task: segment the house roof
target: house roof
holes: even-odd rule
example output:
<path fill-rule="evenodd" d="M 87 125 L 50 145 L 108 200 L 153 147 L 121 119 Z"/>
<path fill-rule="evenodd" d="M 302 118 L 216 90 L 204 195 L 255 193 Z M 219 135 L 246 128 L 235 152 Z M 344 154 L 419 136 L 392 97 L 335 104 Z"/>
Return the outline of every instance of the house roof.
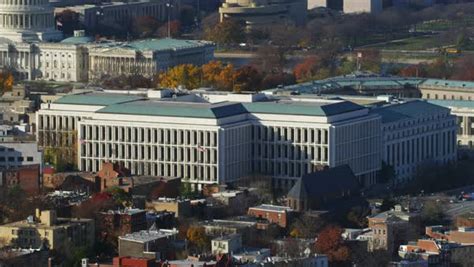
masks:
<path fill-rule="evenodd" d="M 288 197 L 296 199 L 312 198 L 316 198 L 332 192 L 339 192 L 343 190 L 350 190 L 359 188 L 358 180 L 357 179 L 348 165 L 339 166 L 303 175 L 295 184 L 288 193 Z"/>

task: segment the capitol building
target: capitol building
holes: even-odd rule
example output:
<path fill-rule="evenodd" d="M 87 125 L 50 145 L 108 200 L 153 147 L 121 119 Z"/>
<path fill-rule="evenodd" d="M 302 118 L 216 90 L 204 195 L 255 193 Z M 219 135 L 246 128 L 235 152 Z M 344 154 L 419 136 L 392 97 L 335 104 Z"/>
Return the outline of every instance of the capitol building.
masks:
<path fill-rule="evenodd" d="M 104 74 L 113 75 L 127 75 L 139 73 L 150 78 L 155 73 L 173 66 L 187 63 L 200 65 L 212 60 L 215 46 L 210 42 L 189 40 L 166 39 L 151 39 L 129 42 L 102 41 L 98 42 L 93 38 L 86 36 L 84 31 L 76 31 L 73 37 L 64 39 L 61 32 L 55 29 L 54 11 L 47 0 L 0 0 L 0 69 L 14 70 L 18 75 L 20 79 L 31 80 L 45 80 L 71 82 L 87 82 Z"/>

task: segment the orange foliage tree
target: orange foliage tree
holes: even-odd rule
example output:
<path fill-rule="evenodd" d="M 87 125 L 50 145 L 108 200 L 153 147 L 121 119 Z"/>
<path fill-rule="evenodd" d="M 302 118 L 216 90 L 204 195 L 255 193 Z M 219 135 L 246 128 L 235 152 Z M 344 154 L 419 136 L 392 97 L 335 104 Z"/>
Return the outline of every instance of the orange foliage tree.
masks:
<path fill-rule="evenodd" d="M 341 235 L 343 232 L 342 228 L 335 226 L 328 226 L 320 232 L 316 241 L 315 248 L 318 253 L 326 254 L 330 262 L 337 264 L 338 263 L 342 263 L 348 261 L 350 257 L 350 253 L 349 248 L 345 245 Z"/>
<path fill-rule="evenodd" d="M 308 80 L 312 78 L 315 74 L 317 70 L 318 66 L 318 61 L 317 57 L 312 56 L 307 58 L 302 62 L 298 64 L 295 66 L 293 71 L 295 76 L 297 80 L 302 81 Z"/>
<path fill-rule="evenodd" d="M 0 91 L 2 94 L 8 91 L 11 91 L 14 83 L 14 77 L 12 73 L 10 72 L 0 72 Z"/>
<path fill-rule="evenodd" d="M 220 61 L 212 61 L 202 66 L 202 72 L 203 78 L 205 85 L 214 87 L 218 89 L 225 90 L 232 90 L 233 86 L 233 77 L 235 72 L 234 68 L 232 64 L 224 64 Z"/>
<path fill-rule="evenodd" d="M 250 65 L 246 65 L 238 69 L 235 73 L 233 78 L 234 82 L 234 91 L 238 92 L 245 91 L 256 91 L 260 90 L 260 87 L 262 79 L 262 74 L 254 67 Z"/>

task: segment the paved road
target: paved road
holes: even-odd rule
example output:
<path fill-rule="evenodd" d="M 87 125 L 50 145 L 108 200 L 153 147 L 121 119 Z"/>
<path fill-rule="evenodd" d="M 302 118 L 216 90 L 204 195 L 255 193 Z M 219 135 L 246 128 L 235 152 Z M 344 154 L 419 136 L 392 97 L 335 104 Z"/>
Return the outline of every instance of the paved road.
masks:
<path fill-rule="evenodd" d="M 464 214 L 470 212 L 474 212 L 474 201 L 464 201 L 462 202 L 449 204 L 447 207 L 446 214 L 452 217 L 456 217 L 456 216 Z"/>

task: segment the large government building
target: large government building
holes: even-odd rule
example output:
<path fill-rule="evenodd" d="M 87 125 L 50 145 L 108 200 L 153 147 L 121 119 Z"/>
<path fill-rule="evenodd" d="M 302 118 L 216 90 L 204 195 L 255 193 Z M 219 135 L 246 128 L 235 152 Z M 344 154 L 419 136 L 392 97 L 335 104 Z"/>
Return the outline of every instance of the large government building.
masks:
<path fill-rule="evenodd" d="M 0 69 L 12 69 L 16 71 L 21 79 L 34 80 L 38 79 L 55 81 L 86 82 L 99 77 L 104 74 L 127 75 L 139 73 L 148 77 L 160 71 L 179 64 L 188 63 L 199 65 L 206 63 L 213 58 L 214 47 L 212 43 L 201 41 L 166 39 L 152 39 L 130 42 L 96 41 L 92 38 L 85 36 L 84 31 L 76 31 L 72 37 L 63 40 L 62 33 L 56 30 L 53 11 L 47 0 L 0 0 Z"/>
<path fill-rule="evenodd" d="M 227 19 L 232 19 L 244 21 L 247 28 L 248 29 L 271 26 L 275 24 L 287 23 L 297 25 L 304 25 L 306 22 L 308 0 L 225 0 L 219 9 L 220 21 L 223 21 Z"/>
<path fill-rule="evenodd" d="M 169 98 L 156 98 L 152 95 L 125 95 L 95 92 L 65 96 L 52 103 L 44 104 L 37 114 L 37 133 L 39 145 L 46 148 L 51 146 L 69 148 L 77 147 L 78 169 L 85 171 L 98 171 L 104 161 L 121 162 L 135 174 L 182 177 L 198 187 L 207 184 L 235 182 L 242 178 L 257 174 L 273 177 L 274 186 L 288 188 L 303 174 L 328 166 L 336 166 L 348 164 L 364 184 L 369 185 L 375 183 L 376 172 L 380 170 L 381 132 L 381 117 L 370 113 L 368 108 L 346 101 L 296 101 L 277 99 L 266 99 L 264 95 L 203 94 Z"/>
<path fill-rule="evenodd" d="M 332 100 L 313 97 L 275 97 L 258 94 L 249 95 L 199 91 L 180 96 L 165 96 L 165 91 L 151 91 L 147 93 L 123 94 L 108 92 L 86 92 L 65 96 L 52 103 L 44 104 L 37 114 L 37 133 L 39 145 L 45 148 L 52 147 L 62 148 L 72 154 L 80 170 L 87 171 L 98 171 L 104 161 L 121 162 L 135 174 L 180 177 L 199 188 L 206 184 L 224 184 L 259 175 L 272 178 L 274 187 L 288 188 L 302 175 L 329 166 L 349 165 L 362 184 L 368 186 L 374 184 L 384 161 L 393 167 L 396 173 L 396 183 L 403 183 L 412 178 L 421 164 L 428 162 L 448 163 L 456 160 L 456 120 L 447 109 L 424 101 L 388 102 L 381 106 L 369 107 L 339 99 Z"/>

